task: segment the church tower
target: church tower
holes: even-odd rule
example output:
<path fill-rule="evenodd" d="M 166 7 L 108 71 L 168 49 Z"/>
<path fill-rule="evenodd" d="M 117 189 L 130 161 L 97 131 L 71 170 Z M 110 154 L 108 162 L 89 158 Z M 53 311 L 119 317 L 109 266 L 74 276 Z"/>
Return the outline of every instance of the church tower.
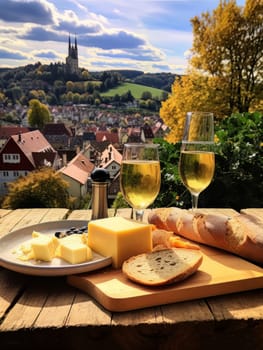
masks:
<path fill-rule="evenodd" d="M 71 44 L 71 38 L 69 34 L 68 45 L 68 55 L 66 58 L 66 62 L 67 68 L 70 73 L 78 73 L 78 52 L 77 39 L 75 35 L 75 43 L 73 44 Z"/>

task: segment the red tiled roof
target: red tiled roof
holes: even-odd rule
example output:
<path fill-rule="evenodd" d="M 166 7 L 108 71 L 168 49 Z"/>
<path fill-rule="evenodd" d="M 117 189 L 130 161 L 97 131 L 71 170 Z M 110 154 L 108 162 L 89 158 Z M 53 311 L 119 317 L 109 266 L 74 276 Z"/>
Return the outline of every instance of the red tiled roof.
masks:
<path fill-rule="evenodd" d="M 29 132 L 25 133 L 11 136 L 11 137 L 21 150 L 24 154 L 30 161 L 30 162 L 34 164 L 33 154 L 36 153 L 43 152 L 52 153 L 56 153 L 55 149 L 54 149 L 39 130 Z"/>
<path fill-rule="evenodd" d="M 58 171 L 77 181 L 82 184 L 85 184 L 90 176 L 90 175 L 94 168 L 94 164 L 90 162 L 90 160 L 81 153 L 78 153 L 66 166 Z"/>
<path fill-rule="evenodd" d="M 73 136 L 72 132 L 70 128 L 66 127 L 64 123 L 48 123 L 44 125 L 43 134 L 46 135 L 62 135 Z"/>
<path fill-rule="evenodd" d="M 25 127 L 21 127 L 19 126 L 15 127 L 11 126 L 0 126 L 0 139 L 6 139 L 13 135 L 18 135 L 20 133 L 24 133 L 29 132 L 29 129 Z"/>
<path fill-rule="evenodd" d="M 96 141 L 100 142 L 103 141 L 108 141 L 114 144 L 119 142 L 119 138 L 118 133 L 114 133 L 106 131 L 97 131 L 96 134 Z"/>
<path fill-rule="evenodd" d="M 15 135 L 11 136 L 16 143 L 18 144 L 21 149 L 23 149 L 24 153 L 33 152 L 37 152 L 41 151 L 50 150 L 55 151 L 53 148 L 44 136 L 39 130 L 34 130 L 36 131 L 33 131 L 17 135 Z"/>
<path fill-rule="evenodd" d="M 122 160 L 122 156 L 120 152 L 118 152 L 114 146 L 110 145 L 102 152 L 101 157 L 101 165 L 103 165 L 113 160 L 120 164 Z"/>

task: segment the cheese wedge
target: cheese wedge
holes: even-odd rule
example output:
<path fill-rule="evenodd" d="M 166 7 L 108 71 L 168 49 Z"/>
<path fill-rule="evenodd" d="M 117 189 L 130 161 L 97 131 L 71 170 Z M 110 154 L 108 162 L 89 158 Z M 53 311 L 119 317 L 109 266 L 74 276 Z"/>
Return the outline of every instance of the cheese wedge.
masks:
<path fill-rule="evenodd" d="M 59 245 L 56 254 L 56 256 L 61 258 L 72 264 L 76 264 L 83 263 L 83 262 L 91 260 L 93 256 L 92 253 L 91 249 L 84 243 L 83 244 L 82 235 L 78 234 L 73 234 L 69 236 L 61 239 L 60 240 Z"/>
<path fill-rule="evenodd" d="M 114 268 L 120 268 L 123 262 L 131 256 L 152 251 L 152 225 L 137 222 L 120 217 L 113 217 L 111 218 L 101 219 L 90 221 L 88 225 L 88 245 L 91 249 L 104 256 L 112 256 L 112 264 Z"/>

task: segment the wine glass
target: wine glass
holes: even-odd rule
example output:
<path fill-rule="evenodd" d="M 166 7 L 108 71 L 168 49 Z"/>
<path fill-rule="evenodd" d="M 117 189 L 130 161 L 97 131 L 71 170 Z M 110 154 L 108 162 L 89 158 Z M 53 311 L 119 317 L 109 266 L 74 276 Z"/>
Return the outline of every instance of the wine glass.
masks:
<path fill-rule="evenodd" d="M 120 185 L 123 196 L 127 202 L 135 211 L 135 217 L 137 221 L 142 221 L 144 210 L 153 203 L 159 192 L 161 180 L 159 156 L 158 149 L 159 145 L 150 143 L 128 143 L 124 145 L 120 174 Z"/>
<path fill-rule="evenodd" d="M 214 121 L 213 114 L 209 112 L 188 112 L 186 118 L 179 160 L 179 171 L 181 179 L 186 188 L 190 191 L 192 199 L 192 210 L 195 211 L 198 207 L 198 202 L 199 194 L 208 187 L 211 182 L 214 175 L 215 163 L 215 158 L 213 150 L 214 146 Z"/>

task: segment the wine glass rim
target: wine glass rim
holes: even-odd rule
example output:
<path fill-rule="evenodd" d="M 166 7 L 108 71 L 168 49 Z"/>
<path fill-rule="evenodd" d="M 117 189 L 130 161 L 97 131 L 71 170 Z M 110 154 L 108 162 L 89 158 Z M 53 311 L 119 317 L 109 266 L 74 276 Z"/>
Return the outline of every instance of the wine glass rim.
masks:
<path fill-rule="evenodd" d="M 195 111 L 189 111 L 188 110 L 187 115 L 198 114 L 209 115 L 213 115 L 213 112 L 205 111 L 193 110 Z"/>
<path fill-rule="evenodd" d="M 152 143 L 140 143 L 132 142 L 134 143 L 130 142 L 132 143 L 128 142 L 130 143 L 125 143 L 124 146 L 127 147 L 138 147 L 153 148 L 157 148 L 161 145 L 158 144 Z"/>

